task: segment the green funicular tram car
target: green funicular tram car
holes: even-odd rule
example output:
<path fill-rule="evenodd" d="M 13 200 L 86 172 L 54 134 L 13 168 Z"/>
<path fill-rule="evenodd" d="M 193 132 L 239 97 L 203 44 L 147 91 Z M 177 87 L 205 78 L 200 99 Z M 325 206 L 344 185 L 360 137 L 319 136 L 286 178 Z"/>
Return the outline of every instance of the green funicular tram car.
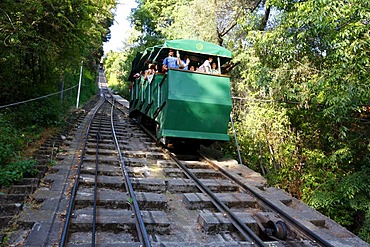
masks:
<path fill-rule="evenodd" d="M 132 82 L 130 94 L 130 117 L 139 119 L 141 121 L 150 119 L 155 125 L 157 138 L 166 144 L 178 141 L 202 144 L 208 144 L 214 141 L 226 141 L 230 139 L 227 133 L 232 104 L 230 88 L 230 77 L 224 74 L 232 55 L 230 51 L 218 45 L 198 40 L 170 40 L 161 45 L 148 48 L 143 52 L 138 54 L 132 63 L 132 68 L 129 78 Z M 198 67 L 211 56 L 216 63 L 219 74 L 211 74 L 183 69 L 168 69 L 164 74 L 161 70 L 163 61 L 168 55 L 170 49 L 180 53 L 181 58 L 187 56 L 190 60 L 189 69 L 191 66 Z M 158 70 L 153 77 L 144 76 L 143 72 L 152 64 L 157 65 Z"/>

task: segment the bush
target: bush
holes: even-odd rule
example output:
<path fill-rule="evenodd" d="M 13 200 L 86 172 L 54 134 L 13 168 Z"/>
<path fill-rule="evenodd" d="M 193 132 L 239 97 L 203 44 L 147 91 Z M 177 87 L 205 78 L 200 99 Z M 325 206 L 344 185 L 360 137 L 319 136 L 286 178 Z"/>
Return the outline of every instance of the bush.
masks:
<path fill-rule="evenodd" d="M 365 165 L 363 168 L 358 171 L 353 173 L 348 173 L 340 175 L 337 173 L 334 175 L 323 184 L 319 190 L 314 191 L 310 199 L 309 204 L 334 220 L 362 237 L 365 241 L 369 241 L 370 214 L 370 184 L 369 180 L 370 174 L 370 168 Z"/>
<path fill-rule="evenodd" d="M 58 100 L 51 98 L 46 98 L 46 99 L 19 106 L 16 113 L 14 113 L 17 127 L 22 128 L 26 128 L 30 129 L 31 126 L 46 127 L 52 125 L 54 125 L 60 121 L 61 115 L 61 111 L 62 107 L 58 98 Z"/>
<path fill-rule="evenodd" d="M 0 185 L 8 186 L 22 178 L 26 172 L 33 174 L 37 171 L 33 167 L 36 162 L 33 160 L 23 160 L 21 153 L 22 150 L 26 150 L 28 144 L 33 142 L 39 138 L 41 133 L 44 129 L 60 125 L 64 123 L 63 119 L 67 112 L 71 107 L 75 107 L 77 92 L 77 88 L 66 92 L 62 101 L 59 94 L 46 98 L 38 100 L 7 109 L 6 114 L 0 114 Z M 85 70 L 81 88 L 80 103 L 81 106 L 90 99 L 97 92 L 97 87 L 95 77 L 95 73 Z M 65 79 L 65 89 L 78 83 L 78 78 L 71 73 L 67 73 Z"/>
<path fill-rule="evenodd" d="M 38 172 L 35 168 L 36 162 L 35 160 L 23 160 L 15 162 L 11 162 L 6 166 L 1 167 L 0 172 L 0 185 L 5 186 L 9 186 L 14 183 L 22 179 L 25 174 L 34 175 Z"/>
<path fill-rule="evenodd" d="M 16 157 L 20 146 L 21 146 L 22 141 L 18 138 L 17 137 L 19 136 L 17 130 L 5 119 L 4 115 L 0 115 L 0 134 L 1 132 L 0 139 L 0 163 L 2 167 Z"/>

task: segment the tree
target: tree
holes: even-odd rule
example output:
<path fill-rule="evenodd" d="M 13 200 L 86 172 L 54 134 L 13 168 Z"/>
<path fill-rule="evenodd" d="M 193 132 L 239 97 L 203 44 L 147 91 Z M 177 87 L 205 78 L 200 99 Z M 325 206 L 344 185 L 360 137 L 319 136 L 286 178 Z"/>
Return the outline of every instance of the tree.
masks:
<path fill-rule="evenodd" d="M 281 167 L 270 174 L 271 181 L 312 205 L 345 226 L 361 232 L 361 224 L 365 228 L 364 222 L 369 222 L 369 180 L 364 178 L 368 176 L 369 160 L 369 135 L 365 114 L 370 101 L 369 78 L 369 64 L 370 38 L 368 30 L 369 12 L 369 3 L 361 1 L 318 1 L 268 1 L 266 5 L 278 9 L 279 18 L 273 29 L 262 32 L 249 32 L 246 49 L 239 53 L 240 66 L 235 72 L 245 78 L 235 85 L 234 93 L 243 97 L 263 102 L 276 102 L 280 113 L 284 109 L 288 118 L 289 130 L 283 124 L 279 129 L 289 131 L 283 140 L 273 139 L 278 132 L 272 128 L 259 138 L 250 136 L 247 138 L 257 152 L 258 142 L 262 142 L 267 153 L 264 164 L 269 171 L 274 171 L 273 166 Z M 243 105 L 242 115 L 249 116 L 252 107 Z M 355 226 L 353 222 L 362 217 L 362 221 Z M 264 115 L 270 119 L 272 115 Z"/>
<path fill-rule="evenodd" d="M 198 39 L 223 45 L 224 39 L 233 29 L 237 27 L 240 21 L 256 12 L 263 4 L 261 0 L 254 0 L 242 1 L 238 0 L 228 1 L 216 1 L 210 0 L 202 1 L 198 0 L 184 1 L 138 1 L 138 6 L 133 12 L 131 16 L 131 20 L 135 28 L 142 33 L 142 37 L 138 37 L 139 43 L 144 44 L 155 37 L 157 42 L 164 39 Z M 267 23 L 268 13 L 264 18 Z M 261 24 L 259 28 L 263 28 L 265 24 Z"/>
<path fill-rule="evenodd" d="M 232 92 L 234 98 L 233 111 L 240 144 L 245 164 L 266 174 L 271 184 L 286 190 L 362 236 L 365 240 L 370 241 L 366 230 L 370 222 L 368 177 L 370 157 L 368 122 L 370 101 L 369 64 L 370 37 L 368 29 L 370 17 L 369 1 L 351 0 L 347 1 L 315 0 L 217 1 L 171 1 L 167 2 L 142 0 L 132 14 L 132 24 L 142 35 L 136 40 L 139 47 L 157 44 L 164 39 L 193 38 L 217 43 L 232 50 L 234 57 L 231 64 Z M 351 223 L 361 218 L 357 225 Z"/>
<path fill-rule="evenodd" d="M 0 3 L 0 27 L 2 31 L 0 35 L 0 69 L 1 79 L 0 83 L 2 90 L 0 94 L 1 102 L 8 103 L 25 99 L 35 96 L 43 95 L 47 92 L 54 91 L 58 81 L 62 78 L 66 70 L 70 68 L 78 68 L 82 58 L 91 59 L 87 63 L 93 65 L 100 60 L 102 53 L 102 43 L 109 32 L 108 28 L 114 19 L 110 10 L 115 7 L 115 0 L 95 1 L 80 0 L 76 1 L 55 1 L 51 0 L 45 1 L 37 0 L 15 1 L 5 0 Z"/>
<path fill-rule="evenodd" d="M 115 0 L 64 0 L 60 1 L 52 0 L 26 0 L 22 1 L 4 0 L 0 3 L 0 102 L 1 106 L 50 94 L 60 90 L 64 83 L 64 89 L 77 84 L 78 80 L 74 76 L 78 73 L 81 60 L 85 61 L 83 84 L 84 89 L 81 95 L 81 102 L 88 100 L 97 90 L 95 75 L 97 65 L 103 52 L 102 46 L 109 32 L 109 27 L 114 19 L 111 11 L 116 5 Z M 1 131 L 3 141 L 0 145 L 1 160 L 0 169 L 2 181 L 13 181 L 21 177 L 24 171 L 34 164 L 28 161 L 24 162 L 18 154 L 32 141 L 32 136 L 37 136 L 42 129 L 62 122 L 62 116 L 74 102 L 66 96 L 66 100 L 61 101 L 59 97 L 55 96 L 9 108 L 1 109 L 0 119 L 3 124 Z M 71 90 L 67 96 L 71 98 Z"/>

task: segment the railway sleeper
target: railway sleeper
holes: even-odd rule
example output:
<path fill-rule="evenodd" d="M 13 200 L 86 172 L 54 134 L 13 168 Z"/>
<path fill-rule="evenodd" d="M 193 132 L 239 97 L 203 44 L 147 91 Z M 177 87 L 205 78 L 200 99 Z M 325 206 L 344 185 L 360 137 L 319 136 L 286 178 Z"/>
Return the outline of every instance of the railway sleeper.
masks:
<path fill-rule="evenodd" d="M 129 145 L 133 143 L 134 141 L 139 143 L 142 144 L 146 144 L 150 143 L 151 145 L 155 145 L 155 143 L 144 133 L 140 133 L 140 131 L 129 131 L 121 132 L 116 130 L 116 135 L 119 141 L 123 143 L 121 144 L 128 145 Z"/>
<path fill-rule="evenodd" d="M 99 164 L 109 164 L 117 166 L 121 165 L 117 158 L 117 156 L 101 156 L 103 157 L 99 157 Z M 95 163 L 96 159 L 96 157 L 92 155 L 91 155 L 84 157 L 84 162 L 91 163 Z"/>
<path fill-rule="evenodd" d="M 98 189 L 97 196 L 98 199 L 97 204 L 100 207 L 111 208 L 130 209 L 131 207 L 130 201 L 131 197 L 125 192 L 107 189 Z M 167 199 L 164 194 L 150 193 L 136 193 L 135 195 L 141 210 L 167 210 Z M 94 205 L 93 196 L 93 190 L 89 188 L 85 188 L 77 194 L 75 205 L 76 208 L 82 208 Z"/>
<path fill-rule="evenodd" d="M 100 121 L 94 121 L 91 126 L 91 127 L 102 128 L 109 128 L 110 126 L 110 114 L 107 113 L 109 112 L 106 112 L 101 115 L 103 117 L 98 120 Z M 99 115 L 103 112 L 101 111 L 102 110 L 98 111 L 98 115 Z"/>
<path fill-rule="evenodd" d="M 115 156 L 117 155 L 117 151 L 114 149 L 107 149 L 99 148 L 98 153 L 99 155 L 106 156 Z M 85 151 L 85 155 L 96 155 L 96 149 L 95 147 L 93 148 L 87 148 Z"/>
<path fill-rule="evenodd" d="M 95 242 L 98 246 L 121 247 L 136 247 L 140 246 L 140 242 L 133 241 L 136 237 L 129 233 L 121 233 L 123 232 L 118 233 L 107 231 L 101 232 L 97 231 L 95 235 Z M 91 247 L 92 233 L 88 232 L 74 232 L 76 233 L 71 233 L 69 237 L 67 247 Z"/>
<path fill-rule="evenodd" d="M 106 115 L 107 118 L 105 119 L 101 119 L 101 121 L 96 121 L 91 124 L 91 130 L 97 129 L 100 130 L 98 129 L 103 129 L 110 130 L 110 125 L 111 127 L 110 123 L 109 116 Z"/>
<path fill-rule="evenodd" d="M 124 126 L 115 126 L 115 131 L 117 136 L 119 137 L 123 137 L 125 138 L 120 138 L 122 139 L 126 139 L 125 137 L 126 137 L 130 135 L 131 135 L 132 132 L 129 130 Z"/>
<path fill-rule="evenodd" d="M 218 178 L 223 178 L 224 176 L 217 171 L 216 170 L 206 169 L 192 169 L 190 170 L 196 177 L 201 178 L 214 178 L 214 179 Z M 186 176 L 182 169 L 176 168 L 165 168 L 163 171 L 166 176 L 171 177 L 185 178 Z"/>
<path fill-rule="evenodd" d="M 155 152 L 137 151 L 133 151 L 125 150 L 124 149 L 123 154 L 125 157 L 134 158 L 144 158 L 161 159 L 165 159 L 165 154 L 164 154 L 161 152 Z"/>
<path fill-rule="evenodd" d="M 106 143 L 108 142 L 103 143 L 99 142 L 99 149 L 105 149 L 112 150 L 116 150 L 116 147 L 113 142 Z M 92 141 L 87 144 L 87 148 L 90 149 L 96 148 L 96 139 L 95 142 Z"/>
<path fill-rule="evenodd" d="M 100 140 L 112 140 L 112 133 L 101 133 L 99 134 Z M 88 141 L 92 141 L 95 140 L 96 142 L 96 133 L 89 133 L 88 140 Z"/>
<path fill-rule="evenodd" d="M 147 160 L 144 158 L 125 158 L 124 161 L 126 165 L 138 167 L 142 167 L 147 165 Z"/>
<path fill-rule="evenodd" d="M 165 192 L 167 188 L 166 183 L 163 179 L 152 178 L 148 179 L 134 178 L 131 180 L 133 188 L 135 191 L 148 192 L 152 192 L 163 193 Z"/>
<path fill-rule="evenodd" d="M 226 241 L 225 241 L 216 241 L 212 242 L 203 243 L 195 242 L 161 242 L 157 244 L 152 244 L 153 247 L 160 247 L 164 246 L 169 247 L 226 247 L 242 247 L 240 246 L 247 247 L 255 247 L 256 245 L 249 242 Z M 279 247 L 281 246 L 274 245 L 270 245 L 275 247 Z"/>
<path fill-rule="evenodd" d="M 200 212 L 197 221 L 206 232 L 210 234 L 215 234 L 219 233 L 223 231 L 234 231 L 235 229 L 232 223 L 228 217 L 221 213 L 209 212 Z M 256 221 L 251 214 L 247 213 L 242 213 L 236 212 L 235 215 L 240 219 L 242 223 L 246 224 L 254 233 L 258 235 L 259 233 L 259 227 Z"/>
<path fill-rule="evenodd" d="M 198 161 L 184 161 L 186 162 L 182 162 L 186 165 L 187 168 L 192 169 L 209 169 L 213 168 L 207 163 Z"/>
<path fill-rule="evenodd" d="M 8 215 L 4 216 L 0 216 L 0 225 L 1 225 L 0 229 L 6 228 L 8 225 L 12 220 L 14 216 L 15 215 Z"/>
<path fill-rule="evenodd" d="M 214 193 L 227 207 L 232 208 L 257 208 L 257 202 L 255 198 L 248 194 L 242 193 Z M 188 209 L 203 209 L 208 208 L 206 209 L 214 208 L 214 205 L 209 197 L 202 193 L 185 193 L 182 200 Z"/>
<path fill-rule="evenodd" d="M 199 192 L 199 190 L 196 185 L 192 180 L 188 179 L 172 179 L 168 180 L 168 191 L 178 193 L 180 192 L 185 193 L 192 193 Z M 201 182 L 212 191 L 217 192 L 234 192 L 239 191 L 239 187 L 228 180 L 210 179 L 200 179 Z"/>
<path fill-rule="evenodd" d="M 162 153 L 162 151 L 161 147 L 158 147 L 154 145 L 145 145 L 144 143 L 144 148 L 142 147 L 140 147 L 140 151 L 142 151 L 144 150 L 148 152 L 158 153 Z M 131 143 L 126 143 L 126 144 L 120 141 L 120 146 L 121 150 L 129 151 L 132 152 L 136 152 L 138 151 L 138 147 L 134 145 L 129 144 Z"/>
<path fill-rule="evenodd" d="M 37 188 L 37 184 L 30 184 L 28 185 L 12 185 L 11 187 L 7 188 L 8 193 L 13 194 L 32 194 Z"/>
<path fill-rule="evenodd" d="M 158 147 L 154 145 L 153 147 L 153 145 L 149 145 L 148 147 L 147 145 L 147 150 L 150 152 L 162 152 L 162 151 L 161 147 Z"/>
<path fill-rule="evenodd" d="M 97 179 L 97 183 L 98 187 L 113 188 L 124 188 L 124 178 L 121 176 L 109 176 L 100 175 Z M 81 174 L 79 180 L 81 185 L 86 185 L 93 186 L 95 183 L 95 176 L 88 174 Z"/>
<path fill-rule="evenodd" d="M 97 208 L 97 220 L 96 224 L 97 230 L 111 231 L 120 232 L 127 232 L 132 231 L 136 229 L 135 220 L 133 214 L 131 210 L 117 209 L 107 209 Z M 142 217 L 148 233 L 169 234 L 170 232 L 170 226 L 171 224 L 165 212 L 159 211 L 141 211 Z M 79 209 L 74 211 L 74 217 L 71 222 L 70 229 L 73 231 L 92 231 L 92 208 L 85 208 L 83 209 Z"/>
<path fill-rule="evenodd" d="M 116 165 L 104 164 L 99 164 L 98 167 L 98 174 L 102 175 L 111 176 L 120 176 L 122 175 L 122 171 L 120 167 L 121 166 Z M 82 175 L 83 174 L 87 174 L 94 175 L 95 173 L 96 164 L 95 163 L 85 162 L 83 165 L 83 170 L 81 170 Z"/>
<path fill-rule="evenodd" d="M 111 134 L 112 132 L 110 122 L 109 125 L 105 123 L 101 123 L 100 127 L 99 124 L 95 123 L 94 122 L 91 126 L 90 131 L 91 134 L 96 134 L 98 132 L 105 134 Z M 127 132 L 128 131 L 124 132 L 127 133 Z"/>
<path fill-rule="evenodd" d="M 42 149 L 40 149 L 33 153 L 34 156 L 42 157 L 43 156 L 50 156 L 52 154 L 56 154 L 58 151 L 58 147 L 53 147 L 55 148 L 49 147 L 45 147 Z"/>
<path fill-rule="evenodd" d="M 304 222 L 308 222 L 313 225 L 317 227 L 323 228 L 327 227 L 328 222 L 326 217 L 319 213 L 315 210 L 309 207 L 298 200 L 292 197 L 284 191 L 271 187 L 269 187 L 260 193 L 265 195 L 263 196 L 276 205 L 279 205 L 279 208 L 283 210 L 288 214 L 293 216 L 298 219 Z"/>
<path fill-rule="evenodd" d="M 99 145 L 111 145 L 115 147 L 114 142 L 111 137 L 107 139 L 108 138 L 103 138 L 103 136 L 100 136 L 99 143 Z M 87 141 L 87 145 L 88 147 L 91 146 L 95 147 L 96 145 L 96 135 L 92 136 L 89 136 Z"/>
<path fill-rule="evenodd" d="M 1 204 L 3 204 L 16 203 L 25 201 L 28 197 L 30 195 L 24 194 L 0 194 L 0 198 Z"/>
<path fill-rule="evenodd" d="M 156 165 L 157 167 L 162 168 L 177 168 L 177 166 L 176 162 L 169 160 L 157 160 Z"/>
<path fill-rule="evenodd" d="M 1 204 L 0 207 L 0 217 L 4 217 L 6 218 L 8 216 L 14 215 L 21 211 L 23 206 L 23 204 L 21 203 L 9 203 L 5 204 Z"/>
<path fill-rule="evenodd" d="M 33 185 L 37 186 L 40 180 L 39 178 L 22 178 L 21 180 L 16 182 L 16 183 L 13 184 L 17 185 Z"/>

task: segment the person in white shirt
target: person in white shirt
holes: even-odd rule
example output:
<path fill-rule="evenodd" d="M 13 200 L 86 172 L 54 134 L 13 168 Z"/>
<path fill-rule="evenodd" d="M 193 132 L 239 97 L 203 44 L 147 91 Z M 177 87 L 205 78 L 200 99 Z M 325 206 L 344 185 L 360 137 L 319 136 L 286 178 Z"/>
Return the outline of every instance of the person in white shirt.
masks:
<path fill-rule="evenodd" d="M 212 69 L 211 64 L 213 60 L 213 57 L 209 57 L 208 60 L 205 61 L 198 69 L 199 72 L 211 73 Z"/>

